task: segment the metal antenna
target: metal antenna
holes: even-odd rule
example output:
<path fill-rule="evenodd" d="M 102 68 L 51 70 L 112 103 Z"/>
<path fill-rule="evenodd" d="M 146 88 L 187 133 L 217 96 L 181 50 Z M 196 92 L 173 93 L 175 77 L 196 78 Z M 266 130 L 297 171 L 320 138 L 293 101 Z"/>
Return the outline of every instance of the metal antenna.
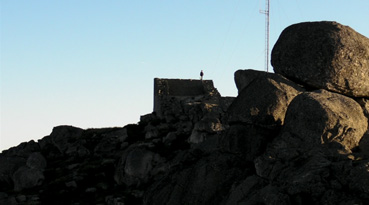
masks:
<path fill-rule="evenodd" d="M 270 5 L 270 1 L 268 0 L 266 0 L 265 6 L 265 10 L 260 10 L 260 13 L 265 14 L 265 68 L 269 73 L 269 17 Z"/>

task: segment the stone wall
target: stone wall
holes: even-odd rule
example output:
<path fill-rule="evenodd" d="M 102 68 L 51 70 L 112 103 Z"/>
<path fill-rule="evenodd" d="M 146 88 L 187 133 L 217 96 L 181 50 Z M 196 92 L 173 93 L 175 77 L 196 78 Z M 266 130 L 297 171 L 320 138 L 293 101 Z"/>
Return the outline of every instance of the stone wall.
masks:
<path fill-rule="evenodd" d="M 172 102 L 173 100 L 177 100 L 181 101 L 186 99 L 196 101 L 201 101 L 206 98 L 212 97 L 216 97 L 217 100 L 220 95 L 214 87 L 212 80 L 204 80 L 182 79 L 170 79 L 154 78 L 154 111 L 158 116 L 162 116 L 164 111 L 164 107 L 167 107 L 169 102 Z"/>

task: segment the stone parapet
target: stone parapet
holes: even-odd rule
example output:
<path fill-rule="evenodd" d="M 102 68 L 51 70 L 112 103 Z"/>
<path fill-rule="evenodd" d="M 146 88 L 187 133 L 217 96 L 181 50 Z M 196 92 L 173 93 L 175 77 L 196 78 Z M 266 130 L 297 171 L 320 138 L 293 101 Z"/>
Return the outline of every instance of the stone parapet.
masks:
<path fill-rule="evenodd" d="M 219 103 L 220 95 L 216 88 L 214 86 L 212 80 L 204 80 L 182 79 L 170 79 L 154 78 L 154 112 L 159 116 L 163 116 L 165 111 L 169 107 L 177 107 L 172 103 L 175 102 L 189 101 L 196 102 L 210 102 L 218 104 Z"/>

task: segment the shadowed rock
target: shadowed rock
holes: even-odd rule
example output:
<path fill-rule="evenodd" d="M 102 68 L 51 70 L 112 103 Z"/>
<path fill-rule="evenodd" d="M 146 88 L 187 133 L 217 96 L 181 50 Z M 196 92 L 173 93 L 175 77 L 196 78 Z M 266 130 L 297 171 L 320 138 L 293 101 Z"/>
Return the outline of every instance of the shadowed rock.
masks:
<path fill-rule="evenodd" d="M 16 171 L 13 176 L 14 186 L 14 190 L 17 191 L 21 191 L 21 190 L 35 187 L 41 185 L 43 181 L 45 178 L 42 171 L 38 169 L 30 168 L 26 166 L 23 166 Z"/>
<path fill-rule="evenodd" d="M 51 134 L 47 137 L 41 140 L 40 143 L 41 148 L 44 150 L 45 146 L 49 146 L 51 145 L 57 148 L 60 153 L 61 154 L 65 154 L 68 150 L 69 149 L 70 151 L 70 141 L 74 141 L 82 135 L 83 130 L 79 128 L 71 126 L 59 126 L 54 128 Z"/>
<path fill-rule="evenodd" d="M 188 142 L 193 144 L 197 144 L 202 142 L 206 140 L 207 136 L 209 136 L 209 134 L 214 134 L 223 130 L 223 127 L 219 119 L 213 116 L 207 116 L 205 117 L 196 123 L 190 137 L 189 136 Z"/>
<path fill-rule="evenodd" d="M 47 164 L 47 162 L 45 158 L 41 153 L 35 152 L 30 155 L 27 160 L 26 165 L 30 168 L 41 170 L 44 170 L 46 168 Z"/>
<path fill-rule="evenodd" d="M 273 129 L 278 128 L 284 123 L 284 119 L 287 108 L 292 99 L 304 90 L 304 89 L 292 82 L 281 76 L 276 74 L 250 70 L 245 70 L 235 72 L 235 80 L 240 93 L 230 106 L 227 112 L 228 114 L 230 123 L 245 123 Z"/>
<path fill-rule="evenodd" d="M 188 204 L 221 204 L 224 197 L 228 192 L 232 185 L 232 181 L 243 176 L 250 171 L 246 168 L 241 168 L 242 162 L 231 155 L 225 154 L 215 153 L 207 157 L 205 157 L 189 165 L 179 169 L 175 169 L 176 171 L 171 174 L 166 175 L 162 180 L 158 181 L 150 187 L 144 198 L 145 204 L 169 204 L 179 204 L 183 203 Z"/>
<path fill-rule="evenodd" d="M 364 114 L 368 120 L 368 128 L 366 132 L 361 139 L 359 144 L 361 155 L 362 153 L 365 157 L 369 157 L 369 99 L 361 98 L 359 99 L 357 99 L 357 101 L 361 106 L 364 112 Z"/>
<path fill-rule="evenodd" d="M 129 186 L 139 186 L 143 184 L 147 183 L 148 180 L 154 169 L 156 164 L 158 164 L 161 160 L 160 156 L 155 153 L 150 151 L 143 147 L 135 147 L 131 149 L 128 149 L 122 157 L 117 167 L 115 174 L 115 181 L 119 184 L 125 184 Z"/>
<path fill-rule="evenodd" d="M 220 145 L 223 151 L 224 151 L 238 155 L 241 155 L 244 160 L 248 161 L 252 161 L 258 156 L 264 152 L 266 147 L 268 143 L 272 139 L 275 134 L 275 132 L 255 126 L 251 125 L 232 125 L 227 131 L 220 139 Z"/>

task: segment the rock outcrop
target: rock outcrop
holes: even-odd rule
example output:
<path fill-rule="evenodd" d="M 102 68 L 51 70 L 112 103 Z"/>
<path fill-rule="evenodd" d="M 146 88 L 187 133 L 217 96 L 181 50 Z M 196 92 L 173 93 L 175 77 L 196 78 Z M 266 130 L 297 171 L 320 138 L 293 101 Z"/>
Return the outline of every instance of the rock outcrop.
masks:
<path fill-rule="evenodd" d="M 312 148 L 318 144 L 337 143 L 344 149 L 348 151 L 358 146 L 362 137 L 367 130 L 368 121 L 364 114 L 362 109 L 356 101 L 348 97 L 335 93 L 330 92 L 323 90 L 319 90 L 314 92 L 306 92 L 297 96 L 291 103 L 288 109 L 285 121 L 286 122 L 282 132 L 288 132 L 300 138 L 303 142 L 309 144 Z"/>
<path fill-rule="evenodd" d="M 240 70 L 235 73 L 235 82 L 239 92 L 236 98 L 223 98 L 210 81 L 167 79 L 156 79 L 154 113 L 143 115 L 138 123 L 114 128 L 82 129 L 71 126 L 59 126 L 54 128 L 51 134 L 36 142 L 30 141 L 0 153 L 0 204 L 106 204 L 110 205 L 131 204 L 218 204 L 226 205 L 241 204 L 298 204 L 369 204 L 369 99 L 356 85 L 364 86 L 369 80 L 367 76 L 346 76 L 340 66 L 352 61 L 352 69 L 358 69 L 356 62 L 361 65 L 362 73 L 367 72 L 364 67 L 367 45 L 360 35 L 336 23 L 320 22 L 302 24 L 297 30 L 288 28 L 282 35 L 274 49 L 276 74 L 250 70 Z M 300 43 L 303 49 L 312 48 L 304 57 L 297 48 Z M 356 44 L 350 44 L 347 35 L 352 35 Z M 346 83 L 343 87 L 336 84 L 342 78 Z M 286 33 L 293 37 L 290 42 L 283 37 Z M 306 71 L 306 76 L 294 73 L 301 70 Z M 309 29 L 317 32 L 310 38 Z M 317 47 L 320 42 L 329 47 Z M 324 57 L 333 53 L 333 58 Z"/>
<path fill-rule="evenodd" d="M 239 95 L 237 97 L 228 109 L 229 123 L 243 123 L 252 124 L 271 129 L 278 129 L 283 125 L 286 111 L 289 104 L 295 96 L 301 93 L 304 89 L 296 84 L 277 74 L 261 72 L 262 71 L 244 70 L 240 70 L 235 73 L 235 81 L 239 91 Z"/>
<path fill-rule="evenodd" d="M 333 22 L 324 21 L 322 22 L 306 22 L 292 25 L 286 28 L 281 34 L 272 51 L 271 58 L 271 62 L 275 72 L 296 81 L 318 89 L 321 88 L 355 97 L 369 97 L 369 39 L 353 30 L 352 28 Z"/>

